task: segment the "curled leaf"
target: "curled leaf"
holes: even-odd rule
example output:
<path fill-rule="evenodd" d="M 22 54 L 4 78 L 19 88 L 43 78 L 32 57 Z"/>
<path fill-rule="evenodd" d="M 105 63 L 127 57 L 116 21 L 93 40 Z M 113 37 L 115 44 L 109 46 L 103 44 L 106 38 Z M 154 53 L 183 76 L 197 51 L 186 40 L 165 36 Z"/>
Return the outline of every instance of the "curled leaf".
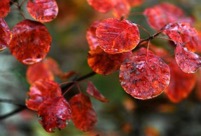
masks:
<path fill-rule="evenodd" d="M 95 49 L 97 50 L 93 50 L 89 51 L 88 56 L 88 65 L 91 67 L 93 71 L 99 74 L 107 75 L 112 73 L 119 69 L 121 64 L 128 56 L 132 54 L 131 52 L 122 53 L 118 54 L 109 54 L 105 53 L 102 49 L 98 48 Z"/>
<path fill-rule="evenodd" d="M 112 18 L 111 18 L 101 21 L 98 25 L 96 31 L 96 35 L 98 39 L 99 46 L 107 53 L 112 54 L 121 53 L 130 51 L 136 47 L 140 40 L 140 37 L 138 28 L 136 24 L 132 23 L 127 20 L 120 20 Z"/>
<path fill-rule="evenodd" d="M 90 100 L 89 97 L 83 94 L 79 93 L 71 98 L 69 102 L 72 110 L 72 120 L 75 126 L 79 129 L 83 131 L 88 131 L 92 129 L 97 121 L 96 113 L 95 112 L 93 108 Z"/>
<path fill-rule="evenodd" d="M 144 48 L 142 48 L 136 52 L 135 55 L 125 60 L 125 62 L 121 65 L 120 70 L 119 78 L 120 78 L 121 85 L 126 92 L 135 98 L 144 100 L 153 98 L 161 94 L 165 88 L 169 85 L 170 77 L 170 72 L 169 67 L 162 59 L 157 56 L 156 56 L 150 51 Z"/>
<path fill-rule="evenodd" d="M 40 105 L 38 110 L 38 114 L 41 118 L 40 123 L 43 125 L 44 129 L 48 132 L 54 132 L 52 131 L 56 128 L 61 129 L 65 128 L 67 124 L 66 121 L 70 120 L 71 118 L 71 110 L 70 106 L 66 100 L 65 101 L 64 97 L 56 97 L 52 99 L 49 99 L 45 101 Z"/>
<path fill-rule="evenodd" d="M 87 88 L 86 92 L 93 97 L 102 102 L 108 102 L 108 99 L 103 96 L 94 85 L 92 82 L 88 82 Z"/>
<path fill-rule="evenodd" d="M 175 50 L 175 59 L 178 65 L 183 72 L 188 73 L 195 73 L 197 70 L 201 65 L 201 60 L 200 56 L 188 50 L 187 48 L 180 45 L 177 45 L 176 49 Z"/>

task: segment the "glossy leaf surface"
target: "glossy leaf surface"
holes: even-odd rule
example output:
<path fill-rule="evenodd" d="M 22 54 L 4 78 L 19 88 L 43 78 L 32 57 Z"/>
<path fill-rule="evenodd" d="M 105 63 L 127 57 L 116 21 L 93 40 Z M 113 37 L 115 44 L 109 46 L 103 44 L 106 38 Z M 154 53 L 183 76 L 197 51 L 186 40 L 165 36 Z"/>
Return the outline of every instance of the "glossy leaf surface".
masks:
<path fill-rule="evenodd" d="M 75 126 L 79 129 L 83 131 L 88 131 L 92 129 L 97 121 L 96 114 L 93 108 L 90 100 L 88 96 L 85 95 L 80 93 L 72 97 L 69 102 L 72 110 L 72 120 Z"/>
<path fill-rule="evenodd" d="M 71 110 L 70 106 L 66 100 L 65 101 L 64 97 L 55 97 L 55 98 L 47 100 L 40 105 L 39 107 L 38 114 L 41 118 L 40 122 L 43 126 L 46 131 L 49 132 L 53 132 L 53 131 L 55 128 L 62 129 L 66 127 L 66 121 L 70 120 L 71 118 Z"/>
<path fill-rule="evenodd" d="M 121 65 L 120 70 L 119 78 L 120 78 L 121 85 L 126 92 L 135 98 L 144 100 L 153 98 L 161 94 L 165 88 L 169 85 L 170 77 L 170 72 L 169 67 L 162 59 L 157 56 L 156 56 L 150 51 L 144 48 L 142 48 L 136 52 L 135 55 L 129 58 Z"/>
<path fill-rule="evenodd" d="M 103 96 L 95 86 L 92 82 L 88 82 L 87 88 L 86 92 L 93 97 L 102 102 L 108 102 L 108 99 Z"/>
<path fill-rule="evenodd" d="M 196 76 L 193 74 L 189 74 L 185 73 L 182 71 L 180 69 L 177 65 L 175 61 L 173 59 L 169 65 L 171 74 L 170 85 L 165 89 L 165 93 L 171 101 L 177 103 L 181 101 L 187 97 L 192 92 L 194 85 L 195 87 L 196 80 Z"/>
<path fill-rule="evenodd" d="M 166 26 L 164 31 L 163 32 L 168 35 L 168 36 L 176 45 L 181 44 L 179 45 L 183 45 L 188 48 L 188 50 L 192 51 L 196 51 L 200 50 L 200 44 L 201 40 L 198 33 L 195 28 L 192 27 L 191 24 L 187 23 L 171 23 Z"/>
<path fill-rule="evenodd" d="M 36 20 L 40 22 L 49 22 L 56 18 L 56 17 L 58 13 L 58 6 L 56 2 L 56 0 L 28 0 L 27 7 L 27 9 L 31 16 Z"/>
<path fill-rule="evenodd" d="M 177 45 L 176 49 L 175 50 L 175 59 L 178 65 L 183 72 L 188 73 L 195 73 L 197 70 L 201 65 L 201 60 L 200 56 L 194 53 L 189 51 L 187 48 L 180 45 Z"/>
<path fill-rule="evenodd" d="M 2 18 L 6 17 L 10 10 L 10 0 L 0 0 L 0 18 Z"/>
<path fill-rule="evenodd" d="M 49 51 L 51 42 L 52 40 L 50 35 L 46 27 L 42 24 L 41 23 L 29 20 L 23 20 L 23 21 L 14 26 L 14 27 L 12 30 L 12 35 L 13 33 L 12 39 L 10 43 L 10 50 L 13 56 L 14 56 L 18 59 L 17 60 L 25 64 L 32 64 L 36 63 L 40 61 L 46 56 Z"/>
<path fill-rule="evenodd" d="M 107 75 L 112 73 L 119 69 L 121 64 L 126 58 L 132 54 L 133 53 L 129 52 L 118 54 L 109 54 L 105 53 L 102 49 L 98 48 L 95 50 L 93 50 L 89 51 L 88 56 L 88 65 L 90 66 L 93 71 L 99 74 Z"/>
<path fill-rule="evenodd" d="M 37 81 L 33 84 L 32 84 L 28 93 L 29 98 L 26 101 L 26 106 L 30 109 L 36 111 L 38 111 L 39 106 L 45 101 L 49 99 L 53 99 L 53 98 L 62 96 L 61 90 L 59 84 L 56 83 L 56 82 L 49 80 L 39 80 Z"/>
<path fill-rule="evenodd" d="M 127 20 L 120 20 L 112 18 L 111 18 L 101 21 L 97 27 L 96 31 L 96 35 L 98 38 L 99 46 L 106 52 L 110 54 L 114 54 L 119 53 L 126 52 L 130 51 L 136 47 L 140 40 L 140 37 L 138 28 L 136 24 L 132 23 Z"/>
<path fill-rule="evenodd" d="M 12 35 L 9 27 L 3 18 L 0 18 L 0 36 L 1 34 L 0 41 L 0 51 L 5 49 L 9 44 L 11 39 L 11 35 Z"/>

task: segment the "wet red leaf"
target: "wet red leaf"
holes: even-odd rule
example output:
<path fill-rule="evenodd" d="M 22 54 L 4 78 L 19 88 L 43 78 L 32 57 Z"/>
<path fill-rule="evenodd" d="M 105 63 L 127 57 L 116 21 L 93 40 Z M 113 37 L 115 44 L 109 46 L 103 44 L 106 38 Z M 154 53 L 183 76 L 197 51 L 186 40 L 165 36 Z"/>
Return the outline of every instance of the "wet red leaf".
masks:
<path fill-rule="evenodd" d="M 187 48 L 180 45 L 177 45 L 176 49 L 175 50 L 175 59 L 178 65 L 183 72 L 188 73 L 195 73 L 197 70 L 201 65 L 201 58 L 199 57 L 200 56 L 194 53 L 189 51 Z"/>
<path fill-rule="evenodd" d="M 113 5 L 114 5 L 113 9 L 113 13 L 115 17 L 120 19 L 122 17 L 127 18 L 128 15 L 130 11 L 130 7 L 131 8 L 127 0 L 113 0 Z"/>
<path fill-rule="evenodd" d="M 98 39 L 99 46 L 106 52 L 110 54 L 114 54 L 119 53 L 126 52 L 130 51 L 136 47 L 140 40 L 140 37 L 138 28 L 136 24 L 132 23 L 127 20 L 120 20 L 112 18 L 111 18 L 101 21 L 98 25 L 96 31 L 96 35 Z"/>
<path fill-rule="evenodd" d="M 175 6 L 175 5 L 168 3 L 161 3 L 159 4 L 154 6 L 146 9 L 144 12 L 144 16 L 145 15 L 150 26 L 154 29 L 159 30 L 169 23 L 173 22 L 182 21 L 187 21 L 192 19 L 187 19 L 184 15 L 183 11 L 178 7 Z"/>
<path fill-rule="evenodd" d="M 87 31 L 86 36 L 87 41 L 89 45 L 89 49 L 91 50 L 95 50 L 99 45 L 98 40 L 96 36 L 96 29 L 98 25 L 98 23 L 100 22 L 96 21 L 93 23 L 92 24 Z"/>
<path fill-rule="evenodd" d="M 53 132 L 55 128 L 61 129 L 65 128 L 67 124 L 66 121 L 70 120 L 71 118 L 71 110 L 70 106 L 66 100 L 65 101 L 64 97 L 54 97 L 56 98 L 49 99 L 43 102 L 39 107 L 38 114 L 41 118 L 40 122 L 43 126 L 46 131 L 49 132 Z"/>
<path fill-rule="evenodd" d="M 87 0 L 88 4 L 94 8 L 96 10 L 100 12 L 105 13 L 109 11 L 113 8 L 113 4 L 111 0 Z"/>
<path fill-rule="evenodd" d="M 53 99 L 53 98 L 62 96 L 61 90 L 59 84 L 56 83 L 56 82 L 49 80 L 39 80 L 35 82 L 33 83 L 35 84 L 32 84 L 28 93 L 29 98 L 26 101 L 26 106 L 30 109 L 36 111 L 38 111 L 39 106 L 45 101 L 49 99 Z"/>
<path fill-rule="evenodd" d="M 108 99 L 104 97 L 94 85 L 92 82 L 88 82 L 87 88 L 86 92 L 93 97 L 102 102 L 108 102 Z"/>
<path fill-rule="evenodd" d="M 121 84 L 124 90 L 129 94 L 135 98 L 144 100 L 145 99 L 150 99 L 155 97 L 161 94 L 165 88 L 169 85 L 170 77 L 170 72 L 169 67 L 162 59 L 155 55 L 150 51 L 144 48 L 142 48 L 136 52 L 134 56 L 132 56 L 125 61 L 121 66 L 120 68 L 120 72 L 119 76 Z"/>
<path fill-rule="evenodd" d="M 58 6 L 56 2 L 56 0 L 28 0 L 27 7 L 27 9 L 31 16 L 36 20 L 40 22 L 49 22 L 56 18 L 56 17 L 58 13 Z"/>
<path fill-rule="evenodd" d="M 6 17 L 10 10 L 10 0 L 1 0 L 0 3 L 0 18 L 2 18 Z"/>
<path fill-rule="evenodd" d="M 112 73 L 116 71 L 120 68 L 121 63 L 129 56 L 133 53 L 129 52 L 118 54 L 109 54 L 105 53 L 102 49 L 98 48 L 95 50 L 93 50 L 89 51 L 88 56 L 88 65 L 91 67 L 93 71 L 99 74 L 107 75 Z"/>
<path fill-rule="evenodd" d="M 83 94 L 80 93 L 74 96 L 70 99 L 70 104 L 72 111 L 72 120 L 75 126 L 79 129 L 83 131 L 88 131 L 92 129 L 97 121 L 96 114 L 93 108 L 90 100 L 89 97 Z"/>
<path fill-rule="evenodd" d="M 29 20 L 25 20 L 15 25 L 12 31 L 13 35 L 9 47 L 12 54 L 14 56 L 21 62 L 25 64 L 33 64 L 38 62 L 42 60 L 47 54 L 49 52 L 51 41 L 52 40 L 50 35 L 46 27 L 42 24 L 41 23 Z"/>
<path fill-rule="evenodd" d="M 195 74 L 189 74 L 185 73 L 182 71 L 180 69 L 177 65 L 175 61 L 173 59 L 170 64 L 169 64 L 171 76 L 170 82 L 169 86 L 165 89 L 165 93 L 171 101 L 177 103 L 181 101 L 187 97 L 192 91 L 194 87 L 196 82 L 196 78 Z"/>
<path fill-rule="evenodd" d="M 11 39 L 11 35 L 12 35 L 8 25 L 7 24 L 3 18 L 0 18 L 0 36 L 1 34 L 0 41 L 0 51 L 5 49 L 9 44 Z"/>
<path fill-rule="evenodd" d="M 201 40 L 198 33 L 195 28 L 194 28 L 188 23 L 171 23 L 166 26 L 164 31 L 163 31 L 177 46 L 179 44 L 183 45 L 188 48 L 188 50 L 192 51 L 196 51 L 200 50 L 200 44 Z"/>

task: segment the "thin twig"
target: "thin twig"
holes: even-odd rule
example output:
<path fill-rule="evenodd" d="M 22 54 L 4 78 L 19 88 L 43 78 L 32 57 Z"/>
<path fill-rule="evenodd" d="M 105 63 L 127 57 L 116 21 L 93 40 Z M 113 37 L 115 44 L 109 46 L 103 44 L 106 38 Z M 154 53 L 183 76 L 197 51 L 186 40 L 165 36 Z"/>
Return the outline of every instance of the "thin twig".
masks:
<path fill-rule="evenodd" d="M 16 109 L 11 112 L 4 115 L 2 115 L 0 116 L 0 120 L 6 119 L 7 118 L 20 112 L 28 108 L 26 106 L 22 106 Z"/>

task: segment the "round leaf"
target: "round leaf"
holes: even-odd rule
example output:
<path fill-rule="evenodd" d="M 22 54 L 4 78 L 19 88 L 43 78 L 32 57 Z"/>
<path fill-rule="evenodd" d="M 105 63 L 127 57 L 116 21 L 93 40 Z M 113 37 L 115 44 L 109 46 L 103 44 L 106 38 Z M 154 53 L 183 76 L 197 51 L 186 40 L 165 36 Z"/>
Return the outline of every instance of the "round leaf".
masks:
<path fill-rule="evenodd" d="M 100 48 L 102 48 L 106 53 L 113 54 L 131 51 L 133 49 L 137 46 L 140 40 L 140 37 L 138 28 L 136 24 L 132 23 L 127 20 L 120 20 L 112 18 L 111 18 L 101 21 L 98 25 L 96 31 L 96 36 L 97 36 Z"/>
<path fill-rule="evenodd" d="M 9 47 L 12 54 L 14 56 L 21 62 L 25 64 L 33 64 L 38 62 L 42 60 L 47 54 L 49 52 L 51 41 L 52 40 L 50 35 L 46 27 L 42 24 L 41 23 L 29 20 L 25 20 L 15 25 L 12 31 L 13 35 Z"/>
<path fill-rule="evenodd" d="M 157 96 L 162 93 L 165 88 L 169 85 L 170 77 L 170 73 L 169 66 L 161 59 L 157 56 L 156 56 L 150 51 L 144 48 L 142 48 L 136 52 L 134 56 L 132 56 L 125 61 L 121 66 L 120 68 L 120 72 L 119 76 L 121 84 L 124 90 L 129 94 L 135 98 L 144 100 L 145 99 L 150 99 Z"/>

